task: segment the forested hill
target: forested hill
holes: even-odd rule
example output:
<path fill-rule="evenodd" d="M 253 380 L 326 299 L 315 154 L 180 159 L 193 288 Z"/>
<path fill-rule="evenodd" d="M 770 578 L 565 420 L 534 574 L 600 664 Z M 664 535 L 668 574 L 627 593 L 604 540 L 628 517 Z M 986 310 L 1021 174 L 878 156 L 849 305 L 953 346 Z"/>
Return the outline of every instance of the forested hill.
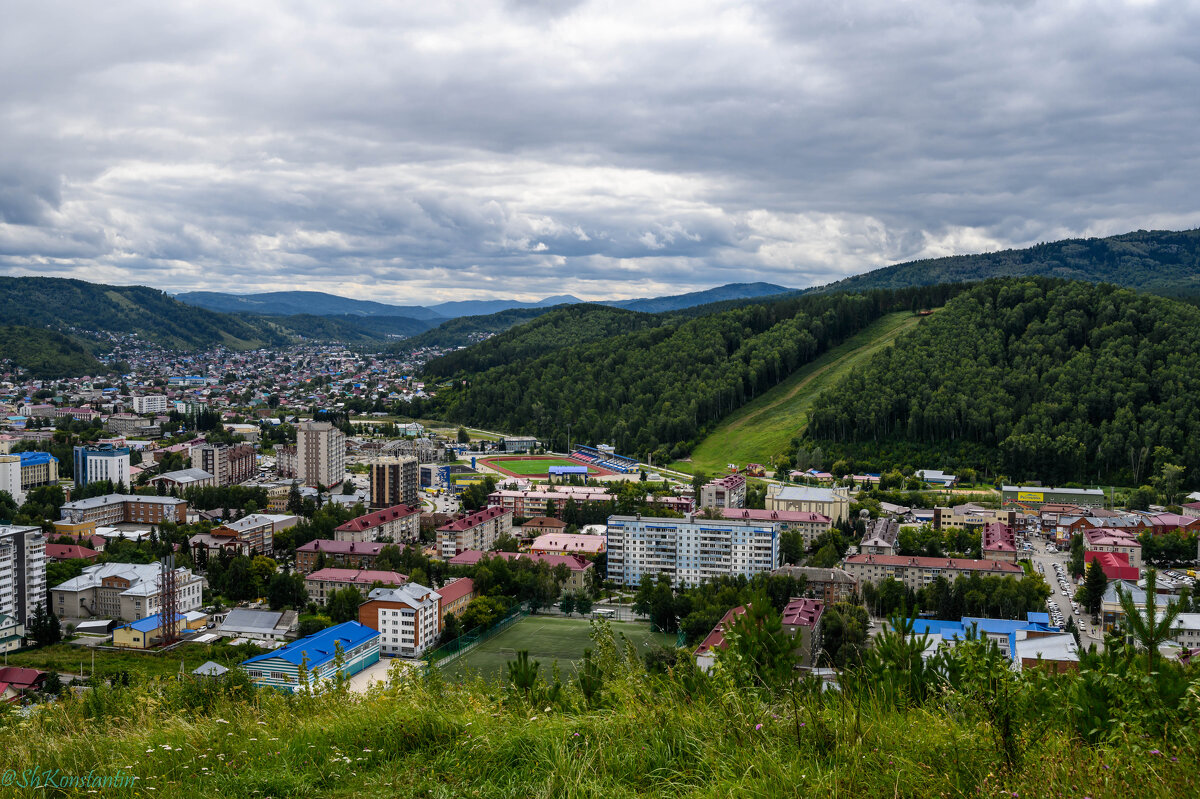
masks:
<path fill-rule="evenodd" d="M 1182 231 L 1139 231 L 1107 238 L 1071 239 L 1015 250 L 914 261 L 871 271 L 816 289 L 821 292 L 856 291 L 884 288 L 888 289 L 948 282 L 971 282 L 993 277 L 1016 276 L 1041 276 L 1093 282 L 1106 282 L 1168 296 L 1200 299 L 1200 230 Z"/>
<path fill-rule="evenodd" d="M 142 286 L 111 286 L 70 279 L 32 277 L 0 278 L 0 318 L 6 323 L 68 330 L 134 333 L 168 347 L 187 349 L 223 344 L 232 348 L 246 348 L 285 342 L 284 335 L 233 316 L 209 311 L 180 303 L 162 291 Z"/>
<path fill-rule="evenodd" d="M 662 324 L 585 343 L 572 344 L 535 357 L 477 372 L 438 394 L 433 401 L 411 411 L 436 413 L 451 421 L 536 435 L 559 449 L 566 446 L 568 424 L 576 441 L 611 442 L 622 452 L 663 460 L 684 456 L 712 424 L 753 397 L 775 385 L 805 363 L 889 311 L 939 305 L 963 287 L 941 286 L 897 292 L 873 292 L 866 295 L 804 296 L 767 304 L 757 304 L 690 319 L 664 317 Z M 490 357 L 486 349 L 478 362 L 487 363 Z"/>
<path fill-rule="evenodd" d="M 1166 463 L 1183 466 L 1185 485 L 1200 479 L 1200 324 L 1200 311 L 1189 304 L 1106 285 L 1030 278 L 989 280 L 956 297 L 924 325 L 906 335 L 819 397 L 811 412 L 807 446 L 821 445 L 827 459 L 846 458 L 848 469 L 878 471 L 892 468 L 976 468 L 1018 479 L 1038 479 L 1049 485 L 1067 482 L 1139 484 L 1160 473 Z"/>
<path fill-rule="evenodd" d="M 15 325 L 0 326 L 0 359 L 10 362 L 19 369 L 38 379 L 48 379 L 107 373 L 108 369 L 77 341 L 53 330 Z"/>
<path fill-rule="evenodd" d="M 449 353 L 428 363 L 424 372 L 431 376 L 450 377 L 458 374 L 475 372 L 532 358 L 557 350 L 606 338 L 661 324 L 662 319 L 653 315 L 598 305 L 582 304 L 557 308 L 537 318 L 514 327 L 475 346 Z"/>

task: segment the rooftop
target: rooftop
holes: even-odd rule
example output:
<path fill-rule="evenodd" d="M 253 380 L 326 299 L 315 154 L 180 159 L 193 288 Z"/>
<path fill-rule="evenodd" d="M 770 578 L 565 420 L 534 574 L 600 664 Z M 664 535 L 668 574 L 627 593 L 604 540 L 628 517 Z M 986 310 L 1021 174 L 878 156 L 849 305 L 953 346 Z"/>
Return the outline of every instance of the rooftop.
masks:
<path fill-rule="evenodd" d="M 356 621 L 349 621 L 326 629 L 306 638 L 300 639 L 272 652 L 251 658 L 240 664 L 243 666 L 275 660 L 282 660 L 298 667 L 307 657 L 307 668 L 311 670 L 316 669 L 331 661 L 336 657 L 338 643 L 344 653 L 356 647 L 379 637 L 379 633 Z"/>
<path fill-rule="evenodd" d="M 397 585 L 404 584 L 408 580 L 408 576 L 394 571 L 364 569 L 324 568 L 306 575 L 305 580 L 313 581 L 350 582 L 368 585 L 378 582 Z"/>
<path fill-rule="evenodd" d="M 491 506 L 455 520 L 439 528 L 438 532 L 456 532 L 466 530 L 507 514 L 511 515 L 512 511 L 498 506 Z"/>
<path fill-rule="evenodd" d="M 346 522 L 339 526 L 336 530 L 352 532 L 361 532 L 381 525 L 417 514 L 421 512 L 420 508 L 405 505 L 401 504 L 363 515 Z"/>

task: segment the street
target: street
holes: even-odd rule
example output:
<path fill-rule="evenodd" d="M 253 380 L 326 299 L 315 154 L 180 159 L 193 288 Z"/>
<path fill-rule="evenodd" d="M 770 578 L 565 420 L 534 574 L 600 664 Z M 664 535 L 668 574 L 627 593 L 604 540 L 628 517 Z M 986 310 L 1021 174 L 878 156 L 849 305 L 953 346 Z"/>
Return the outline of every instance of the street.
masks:
<path fill-rule="evenodd" d="M 1041 566 L 1040 572 L 1053 593 L 1049 599 L 1056 603 L 1062 615 L 1062 624 L 1065 625 L 1068 619 L 1074 618 L 1076 626 L 1080 629 L 1080 643 L 1085 650 L 1091 643 L 1096 643 L 1098 649 L 1102 647 L 1103 638 L 1087 613 L 1077 614 L 1073 609 L 1072 605 L 1076 584 L 1070 577 L 1068 570 L 1070 555 L 1069 551 L 1048 552 L 1046 544 L 1039 535 L 1034 534 L 1027 539 L 1033 542 L 1033 552 L 1022 552 L 1021 556 L 1030 558 L 1036 571 Z M 1068 585 L 1066 597 L 1060 586 L 1055 564 L 1061 566 Z"/>

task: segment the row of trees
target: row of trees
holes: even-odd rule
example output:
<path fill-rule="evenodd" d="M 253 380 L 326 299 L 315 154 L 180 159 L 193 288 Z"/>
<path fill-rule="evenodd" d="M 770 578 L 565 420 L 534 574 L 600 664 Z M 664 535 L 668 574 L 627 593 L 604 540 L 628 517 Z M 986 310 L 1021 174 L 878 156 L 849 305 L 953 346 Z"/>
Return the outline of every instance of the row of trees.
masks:
<path fill-rule="evenodd" d="M 959 576 L 952 582 L 942 577 L 915 591 L 894 578 L 885 579 L 878 584 L 864 583 L 862 587 L 863 600 L 873 615 L 887 617 L 901 610 L 930 612 L 937 619 L 957 619 L 967 616 L 1013 619 L 1023 618 L 1027 612 L 1043 610 L 1052 592 L 1044 580 L 1031 576 L 1021 579 L 1008 576 L 984 575 L 973 574 L 968 576 Z"/>

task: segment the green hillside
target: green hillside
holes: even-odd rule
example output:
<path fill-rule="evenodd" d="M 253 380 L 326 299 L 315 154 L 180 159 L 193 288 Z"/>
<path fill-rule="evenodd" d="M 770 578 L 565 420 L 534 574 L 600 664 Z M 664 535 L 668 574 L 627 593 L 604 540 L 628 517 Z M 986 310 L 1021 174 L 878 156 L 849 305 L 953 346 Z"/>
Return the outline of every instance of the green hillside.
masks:
<path fill-rule="evenodd" d="M 487 315 L 455 318 L 442 323 L 423 333 L 392 347 L 394 352 L 403 352 L 426 347 L 446 348 L 453 347 L 464 347 L 481 340 L 485 336 L 501 333 L 515 326 L 549 313 L 554 308 L 548 307 L 511 309 Z"/>
<path fill-rule="evenodd" d="M 0 317 L 7 323 L 53 328 L 65 331 L 103 331 L 125 334 L 137 333 L 144 338 L 176 349 L 191 349 L 221 344 L 237 349 L 243 349 L 287 342 L 287 337 L 238 317 L 209 311 L 180 303 L 162 291 L 142 286 L 111 286 L 70 279 L 30 277 L 0 277 Z"/>
<path fill-rule="evenodd" d="M 658 316 L 598 305 L 581 304 L 556 308 L 536 318 L 509 329 L 475 346 L 449 353 L 426 364 L 426 374 L 447 377 L 514 363 L 561 349 L 647 328 L 662 323 Z"/>
<path fill-rule="evenodd" d="M 684 457 L 722 418 L 774 387 L 798 369 L 880 317 L 894 311 L 939 304 L 962 287 L 949 286 L 855 295 L 809 295 L 763 304 L 755 304 L 693 318 L 665 315 L 653 326 L 592 341 L 534 336 L 537 345 L 519 349 L 520 359 L 476 371 L 455 372 L 455 384 L 441 391 L 433 401 L 403 411 L 409 415 L 436 414 L 450 421 L 478 427 L 533 434 L 557 448 L 566 447 L 568 424 L 576 441 L 612 442 L 618 450 L 663 462 Z M 467 350 L 461 361 L 485 366 L 500 360 L 486 343 Z M 631 319 L 614 317 L 616 331 Z"/>
<path fill-rule="evenodd" d="M 11 362 L 14 366 L 38 379 L 47 379 L 106 373 L 108 369 L 92 355 L 90 351 L 77 340 L 49 329 L 14 325 L 0 326 L 0 359 Z"/>
<path fill-rule="evenodd" d="M 1041 244 L 1028 248 L 991 253 L 920 260 L 878 269 L 815 289 L 820 292 L 859 291 L 954 282 L 971 282 L 994 277 L 1021 276 L 1041 276 L 1093 282 L 1106 282 L 1168 296 L 1195 299 L 1200 297 L 1200 230 L 1181 231 L 1138 231 L 1106 238 L 1073 239 Z"/>
<path fill-rule="evenodd" d="M 1162 474 L 1168 463 L 1182 467 L 1181 484 L 1200 481 L 1200 404 L 1200 310 L 1190 304 L 1107 285 L 1026 278 L 987 281 L 952 299 L 944 309 L 826 390 L 811 406 L 809 434 L 831 460 L 844 456 L 850 469 L 879 471 L 891 468 L 975 468 L 1016 479 L 1135 485 Z"/>
<path fill-rule="evenodd" d="M 888 346 L 900 335 L 915 326 L 920 318 L 911 312 L 897 312 L 883 317 L 797 371 L 777 386 L 724 418 L 708 436 L 693 450 L 689 460 L 672 463 L 670 468 L 691 473 L 714 474 L 725 470 L 729 462 L 743 466 L 748 463 L 770 464 L 777 456 L 789 454 L 791 440 L 804 431 L 809 410 L 819 394 L 883 347 Z"/>

